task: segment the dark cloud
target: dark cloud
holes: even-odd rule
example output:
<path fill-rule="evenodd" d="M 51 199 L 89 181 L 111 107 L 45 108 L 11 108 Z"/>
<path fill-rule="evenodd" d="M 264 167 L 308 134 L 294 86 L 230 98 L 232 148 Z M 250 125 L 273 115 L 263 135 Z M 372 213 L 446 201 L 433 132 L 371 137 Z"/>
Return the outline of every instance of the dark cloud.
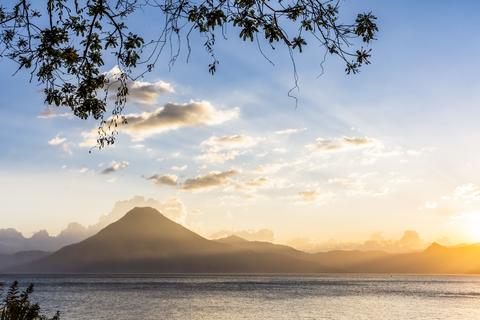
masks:
<path fill-rule="evenodd" d="M 155 174 L 157 175 L 153 175 L 145 179 L 153 181 L 156 185 L 176 186 L 177 186 L 178 177 L 174 175 L 161 175 Z"/>
<path fill-rule="evenodd" d="M 100 173 L 103 174 L 108 174 L 127 168 L 129 165 L 130 164 L 126 161 L 119 162 L 113 161 L 109 166 L 103 169 Z"/>

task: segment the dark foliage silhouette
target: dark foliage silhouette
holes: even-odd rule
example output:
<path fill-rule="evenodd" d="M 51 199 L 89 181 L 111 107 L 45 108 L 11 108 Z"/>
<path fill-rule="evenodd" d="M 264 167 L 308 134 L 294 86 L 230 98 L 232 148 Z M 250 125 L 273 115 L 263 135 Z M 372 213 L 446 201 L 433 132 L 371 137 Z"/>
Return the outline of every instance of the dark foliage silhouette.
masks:
<path fill-rule="evenodd" d="M 243 41 L 263 41 L 272 48 L 280 45 L 286 47 L 294 64 L 294 52 L 301 53 L 307 42 L 319 43 L 325 54 L 332 54 L 344 61 L 347 73 L 357 73 L 362 65 L 369 63 L 370 51 L 361 46 L 374 40 L 377 30 L 376 17 L 370 13 L 361 13 L 350 23 L 341 23 L 339 12 L 339 1 L 325 0 L 120 0 L 113 1 L 99 0 L 50 0 L 44 1 L 14 0 L 10 6 L 0 5 L 0 58 L 10 59 L 18 63 L 18 70 L 28 70 L 32 79 L 42 85 L 46 104 L 71 108 L 72 114 L 82 119 L 92 118 L 100 120 L 98 143 L 99 148 L 114 143 L 117 124 L 125 121 L 122 112 L 128 97 L 128 81 L 136 78 L 153 69 L 163 51 L 169 50 L 169 64 L 174 64 L 183 46 L 190 53 L 190 38 L 195 31 L 205 39 L 203 46 L 211 57 L 208 69 L 213 75 L 216 71 L 219 63 L 214 49 L 217 37 L 225 37 L 227 26 L 235 30 Z M 142 35 L 128 31 L 127 18 L 138 10 L 158 10 L 159 20 L 164 22 L 156 39 L 146 41 Z M 120 70 L 112 79 L 101 71 L 106 59 L 110 54 L 114 57 Z M 108 90 L 114 82 L 117 91 L 112 116 L 106 115 Z M 134 77 L 132 70 L 142 67 Z M 259 51 L 267 58 L 259 45 Z"/>
<path fill-rule="evenodd" d="M 33 284 L 30 284 L 24 291 L 20 291 L 18 282 L 14 281 L 11 285 L 0 304 L 0 320 L 59 320 L 60 318 L 58 311 L 53 317 L 48 317 L 40 314 L 40 307 L 38 304 L 30 302 L 30 296 L 33 292 Z"/>

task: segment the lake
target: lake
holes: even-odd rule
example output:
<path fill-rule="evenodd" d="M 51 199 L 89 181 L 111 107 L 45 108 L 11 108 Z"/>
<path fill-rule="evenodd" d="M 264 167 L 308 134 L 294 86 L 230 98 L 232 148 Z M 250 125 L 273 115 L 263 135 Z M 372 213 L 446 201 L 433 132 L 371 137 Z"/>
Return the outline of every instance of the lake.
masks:
<path fill-rule="evenodd" d="M 16 278 L 24 285 L 31 282 L 35 284 L 34 300 L 40 302 L 43 310 L 52 313 L 58 309 L 61 313 L 61 319 L 75 320 L 110 319 L 120 320 L 127 319 L 211 320 L 222 319 L 335 319 L 347 320 L 420 319 L 480 320 L 480 277 L 474 276 L 334 275 L 291 276 L 200 276 L 102 275 L 76 276 L 0 275 L 0 282 L 7 284 Z"/>

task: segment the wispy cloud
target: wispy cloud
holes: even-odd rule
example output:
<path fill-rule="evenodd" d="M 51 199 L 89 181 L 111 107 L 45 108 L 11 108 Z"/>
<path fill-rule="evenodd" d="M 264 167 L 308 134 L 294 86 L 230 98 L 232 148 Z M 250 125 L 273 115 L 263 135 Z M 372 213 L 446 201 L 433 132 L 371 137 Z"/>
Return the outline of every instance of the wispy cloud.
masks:
<path fill-rule="evenodd" d="M 342 137 L 340 138 L 327 139 L 321 138 L 317 138 L 314 143 L 307 145 L 307 149 L 314 152 L 338 152 L 359 149 L 370 147 L 374 146 L 378 144 L 377 140 L 366 137 Z"/>
<path fill-rule="evenodd" d="M 220 152 L 208 151 L 197 156 L 196 159 L 202 161 L 210 163 L 224 163 L 228 161 L 233 160 L 239 155 L 241 154 L 241 152 L 237 150 L 228 150 L 230 151 Z"/>
<path fill-rule="evenodd" d="M 171 167 L 171 170 L 178 171 L 183 171 L 187 169 L 188 167 L 188 165 L 179 166 L 175 165 Z"/>
<path fill-rule="evenodd" d="M 236 135 L 213 136 L 203 141 L 200 145 L 206 149 L 201 155 L 196 157 L 197 160 L 213 163 L 223 163 L 227 161 L 235 159 L 239 155 L 245 152 L 245 150 L 254 146 L 263 139 L 241 134 L 234 134 Z"/>
<path fill-rule="evenodd" d="M 304 191 L 298 192 L 298 195 L 301 200 L 305 202 L 312 202 L 316 201 L 319 194 L 318 193 L 316 190 L 306 190 L 308 191 Z"/>
<path fill-rule="evenodd" d="M 48 141 L 48 144 L 52 146 L 55 146 L 60 145 L 65 142 L 66 142 L 67 139 L 64 137 L 62 137 L 58 134 L 53 138 Z"/>
<path fill-rule="evenodd" d="M 286 129 L 275 131 L 275 134 L 280 135 L 289 135 L 298 133 L 303 132 L 307 130 L 307 128 L 290 128 Z"/>
<path fill-rule="evenodd" d="M 57 112 L 51 109 L 53 108 L 50 107 L 45 107 L 37 117 L 38 118 L 42 119 L 61 118 L 73 118 L 73 117 L 72 113 L 66 112 Z"/>
<path fill-rule="evenodd" d="M 236 135 L 213 136 L 202 142 L 201 145 L 207 147 L 212 151 L 228 150 L 235 149 L 242 149 L 251 147 L 257 144 L 261 139 L 246 135 L 240 134 L 234 134 Z"/>
<path fill-rule="evenodd" d="M 117 171 L 122 170 L 128 167 L 130 162 L 124 161 L 119 162 L 113 161 L 109 166 L 103 169 L 100 173 L 103 174 L 108 174 L 113 173 Z"/>
<path fill-rule="evenodd" d="M 468 183 L 466 184 L 460 185 L 455 188 L 454 192 L 454 196 L 455 198 L 463 200 L 467 202 L 471 202 L 476 200 L 480 200 L 480 188 L 476 185 L 472 183 Z"/>

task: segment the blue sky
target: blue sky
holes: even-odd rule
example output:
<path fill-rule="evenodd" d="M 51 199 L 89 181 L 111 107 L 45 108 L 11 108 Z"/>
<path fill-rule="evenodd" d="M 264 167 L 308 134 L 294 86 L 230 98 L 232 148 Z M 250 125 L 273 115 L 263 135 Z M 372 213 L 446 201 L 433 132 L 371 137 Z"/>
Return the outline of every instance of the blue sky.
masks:
<path fill-rule="evenodd" d="M 480 53 L 478 13 L 480 4 L 475 1 L 387 1 L 343 1 L 342 6 L 346 19 L 361 11 L 372 11 L 378 16 L 379 32 L 371 65 L 364 67 L 359 75 L 344 75 L 344 64 L 329 56 L 325 65 L 325 73 L 318 78 L 323 51 L 313 43 L 300 55 L 296 55 L 300 84 L 298 108 L 286 94 L 293 84 L 292 68 L 286 49 L 268 53 L 275 63 L 273 67 L 260 55 L 255 44 L 240 42 L 232 31 L 227 41 L 219 41 L 216 48 L 221 65 L 213 78 L 207 71 L 208 57 L 200 47 L 195 47 L 188 64 L 181 57 L 171 70 L 161 61 L 156 69 L 141 80 L 151 83 L 162 80 L 174 89 L 174 93 L 162 92 L 149 104 L 128 104 L 126 113 L 153 112 L 167 104 L 208 103 L 217 114 L 230 112 L 230 116 L 214 124 L 184 127 L 150 135 L 141 140 L 127 133 L 121 133 L 115 147 L 91 153 L 81 147 L 82 135 L 96 126 L 95 122 L 66 118 L 38 118 L 44 107 L 40 87 L 28 83 L 25 73 L 12 76 L 14 66 L 3 63 L 0 78 L 0 171 L 1 227 L 14 227 L 28 234 L 41 228 L 56 233 L 72 220 L 91 225 L 117 201 L 140 195 L 163 201 L 174 198 L 184 203 L 187 219 L 182 222 L 205 235 L 224 230 L 253 230 L 265 228 L 273 230 L 277 241 L 286 242 L 300 236 L 318 243 L 332 239 L 351 241 L 366 238 L 372 233 L 383 232 L 389 237 L 396 237 L 409 228 L 416 230 L 428 241 L 446 237 L 455 242 L 480 240 L 480 231 L 468 227 L 480 214 L 480 177 L 477 172 L 480 156 L 475 143 L 480 137 L 478 128 L 480 92 L 476 59 Z M 151 13 L 142 13 L 132 19 L 132 28 L 153 36 L 156 29 Z M 218 184 L 208 189 L 185 190 L 186 180 L 220 174 Z M 154 183 L 154 175 L 175 179 L 177 187 Z M 336 147 L 336 152 L 325 152 L 325 145 Z M 101 174 L 108 167 L 116 167 L 108 174 Z"/>

